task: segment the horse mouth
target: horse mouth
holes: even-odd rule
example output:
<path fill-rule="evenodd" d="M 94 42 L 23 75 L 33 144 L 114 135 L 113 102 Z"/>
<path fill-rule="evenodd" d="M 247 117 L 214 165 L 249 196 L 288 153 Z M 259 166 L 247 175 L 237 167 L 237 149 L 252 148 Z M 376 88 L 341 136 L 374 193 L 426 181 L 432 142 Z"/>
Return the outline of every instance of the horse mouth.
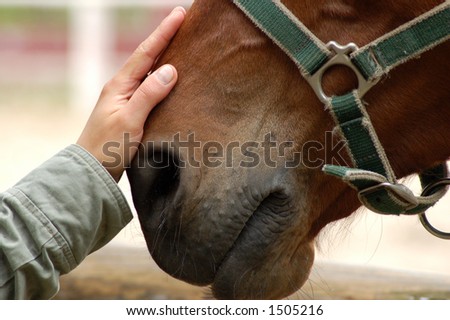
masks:
<path fill-rule="evenodd" d="M 299 259 L 307 266 L 311 264 L 311 253 L 298 243 L 290 244 L 297 213 L 291 197 L 282 189 L 264 193 L 248 187 L 238 188 L 230 188 L 227 195 L 206 194 L 206 189 L 198 188 L 200 196 L 193 196 L 184 187 L 187 178 L 192 186 L 192 181 L 175 166 L 167 166 L 158 169 L 132 168 L 128 173 L 132 189 L 133 198 L 148 248 L 155 262 L 166 272 L 174 277 L 195 285 L 211 286 L 215 297 L 224 299 L 271 298 L 283 297 L 297 290 L 304 281 L 304 275 L 287 274 L 286 266 Z M 286 276 L 290 279 L 287 284 L 279 285 Z M 297 268 L 299 263 L 294 263 Z"/>
<path fill-rule="evenodd" d="M 241 232 L 221 262 L 212 284 L 212 290 L 215 297 L 222 299 L 271 299 L 282 298 L 298 290 L 307 278 L 307 274 L 296 269 L 300 265 L 292 261 L 301 260 L 302 265 L 306 266 L 305 271 L 309 273 L 311 258 L 313 254 L 309 251 L 312 247 L 306 243 L 306 252 L 304 246 L 297 244 L 293 246 L 286 245 L 284 240 L 290 238 L 289 234 L 295 215 L 292 209 L 289 197 L 280 192 L 274 192 L 265 198 L 253 213 L 246 223 Z"/>

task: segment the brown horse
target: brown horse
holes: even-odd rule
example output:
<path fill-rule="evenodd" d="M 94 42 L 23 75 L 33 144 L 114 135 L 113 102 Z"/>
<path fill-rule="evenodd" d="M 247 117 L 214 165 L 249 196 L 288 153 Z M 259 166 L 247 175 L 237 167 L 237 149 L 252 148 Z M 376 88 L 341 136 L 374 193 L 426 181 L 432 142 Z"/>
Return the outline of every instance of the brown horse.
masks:
<path fill-rule="evenodd" d="M 349 157 L 338 136 L 332 133 L 335 124 L 293 62 L 229 0 L 197 0 L 193 5 L 182 28 L 159 62 L 175 64 L 179 72 L 179 83 L 171 94 L 151 116 L 145 129 L 144 141 L 151 142 L 142 146 L 129 174 L 135 204 L 148 247 L 156 262 L 169 274 L 193 284 L 210 285 L 217 298 L 282 298 L 299 289 L 307 279 L 314 259 L 314 241 L 320 230 L 328 223 L 348 216 L 360 206 L 356 192 L 338 179 L 325 175 L 319 168 L 325 163 L 345 164 Z M 450 99 L 450 43 L 445 43 L 394 70 L 364 97 L 370 117 L 398 178 L 418 172 L 450 158 L 450 109 L 447 104 Z M 283 4 L 324 43 L 333 40 L 343 44 L 353 42 L 361 47 L 440 4 L 442 0 L 357 1 L 353 0 L 282 0 Z M 335 67 L 324 78 L 325 91 L 336 94 L 347 92 L 355 86 L 355 79 L 345 68 Z"/>

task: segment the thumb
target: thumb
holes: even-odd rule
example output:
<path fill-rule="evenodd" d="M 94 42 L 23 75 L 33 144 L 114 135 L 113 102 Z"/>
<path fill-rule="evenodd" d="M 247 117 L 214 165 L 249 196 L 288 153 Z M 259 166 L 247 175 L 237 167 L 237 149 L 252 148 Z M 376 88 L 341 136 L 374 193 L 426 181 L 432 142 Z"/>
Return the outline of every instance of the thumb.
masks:
<path fill-rule="evenodd" d="M 152 109 L 168 95 L 173 88 L 177 81 L 178 77 L 176 69 L 171 65 L 163 65 L 144 80 L 129 100 L 127 107 L 133 122 L 144 123 Z"/>

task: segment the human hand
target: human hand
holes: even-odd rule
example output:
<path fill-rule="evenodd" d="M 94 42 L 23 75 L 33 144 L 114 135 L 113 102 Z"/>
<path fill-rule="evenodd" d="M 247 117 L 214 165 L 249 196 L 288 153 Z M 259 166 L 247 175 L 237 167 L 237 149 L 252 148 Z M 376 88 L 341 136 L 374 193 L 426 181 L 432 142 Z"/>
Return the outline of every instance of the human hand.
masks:
<path fill-rule="evenodd" d="M 159 56 L 169 43 L 183 22 L 186 12 L 183 7 L 177 7 L 172 12 L 159 26 L 136 50 L 121 69 L 104 87 L 97 103 L 77 143 L 89 152 L 102 163 L 114 179 L 118 182 L 124 171 L 136 154 L 137 148 L 128 147 L 141 142 L 143 135 L 145 122 L 152 109 L 167 96 L 174 86 L 178 77 L 176 69 L 170 65 L 164 65 L 147 77 Z M 121 156 L 114 159 L 120 161 L 111 161 L 111 156 L 104 147 L 108 145 L 114 146 L 114 153 Z"/>

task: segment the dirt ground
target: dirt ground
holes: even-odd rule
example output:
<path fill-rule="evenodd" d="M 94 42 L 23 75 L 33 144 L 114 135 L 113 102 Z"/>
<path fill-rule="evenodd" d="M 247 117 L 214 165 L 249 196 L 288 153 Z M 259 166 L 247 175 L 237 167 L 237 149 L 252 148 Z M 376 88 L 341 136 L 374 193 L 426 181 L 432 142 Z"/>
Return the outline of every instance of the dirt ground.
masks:
<path fill-rule="evenodd" d="M 187 300 L 212 299 L 210 288 L 201 288 L 189 285 L 170 277 L 160 270 L 151 260 L 146 250 L 129 247 L 108 246 L 87 258 L 72 274 L 61 278 L 61 290 L 56 299 L 125 299 Z M 297 300 L 364 299 L 450 299 L 450 277 L 439 277 L 434 274 L 430 274 L 370 267 L 366 267 L 322 261 L 315 264 L 310 278 L 303 288 L 287 299 Z"/>

